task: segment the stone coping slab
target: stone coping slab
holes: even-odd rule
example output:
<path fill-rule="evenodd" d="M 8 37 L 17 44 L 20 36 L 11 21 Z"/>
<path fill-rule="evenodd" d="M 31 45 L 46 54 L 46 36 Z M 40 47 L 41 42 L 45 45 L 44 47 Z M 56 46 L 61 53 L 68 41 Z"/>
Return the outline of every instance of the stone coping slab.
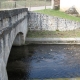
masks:
<path fill-rule="evenodd" d="M 80 44 L 80 38 L 26 38 L 26 43 L 28 44 L 33 43 L 36 44 L 34 43 L 39 44 Z"/>

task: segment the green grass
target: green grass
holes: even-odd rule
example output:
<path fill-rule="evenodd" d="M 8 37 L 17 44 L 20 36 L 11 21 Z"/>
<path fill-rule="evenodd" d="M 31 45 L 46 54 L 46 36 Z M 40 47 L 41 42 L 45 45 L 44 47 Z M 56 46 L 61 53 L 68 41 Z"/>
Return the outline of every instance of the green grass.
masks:
<path fill-rule="evenodd" d="M 79 21 L 80 23 L 80 17 L 70 16 L 72 15 L 67 14 L 64 12 L 62 12 L 58 10 L 46 9 L 42 10 L 38 10 L 34 12 L 36 12 L 46 14 L 52 16 L 56 16 L 66 19 L 70 20 Z"/>
<path fill-rule="evenodd" d="M 30 38 L 70 38 L 73 37 L 71 38 L 80 37 L 80 30 L 75 30 L 71 31 L 28 31 L 27 37 Z"/>

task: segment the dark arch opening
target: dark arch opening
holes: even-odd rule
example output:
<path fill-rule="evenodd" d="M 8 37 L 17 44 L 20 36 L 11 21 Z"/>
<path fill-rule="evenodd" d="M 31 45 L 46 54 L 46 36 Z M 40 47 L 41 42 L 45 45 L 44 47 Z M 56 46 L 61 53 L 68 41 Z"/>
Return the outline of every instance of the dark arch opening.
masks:
<path fill-rule="evenodd" d="M 24 44 L 25 43 L 24 36 L 22 32 L 19 32 L 16 37 L 13 43 L 13 46 L 20 46 Z"/>

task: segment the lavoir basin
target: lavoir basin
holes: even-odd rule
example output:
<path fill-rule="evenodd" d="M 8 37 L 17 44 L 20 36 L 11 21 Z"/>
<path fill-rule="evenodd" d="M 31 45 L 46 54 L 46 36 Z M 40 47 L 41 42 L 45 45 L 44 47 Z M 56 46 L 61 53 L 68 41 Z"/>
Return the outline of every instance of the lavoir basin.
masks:
<path fill-rule="evenodd" d="M 19 47 L 12 47 L 12 50 L 11 50 L 8 62 L 7 67 L 8 76 L 9 80 L 80 80 L 80 52 L 80 45 L 62 45 L 58 44 L 56 45 L 38 44 L 32 44 L 28 45 Z"/>

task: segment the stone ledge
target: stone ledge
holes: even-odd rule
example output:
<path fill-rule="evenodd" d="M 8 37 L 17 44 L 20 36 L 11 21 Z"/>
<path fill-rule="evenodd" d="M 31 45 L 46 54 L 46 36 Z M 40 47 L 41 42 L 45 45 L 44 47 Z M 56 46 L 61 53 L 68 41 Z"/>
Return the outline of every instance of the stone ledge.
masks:
<path fill-rule="evenodd" d="M 31 44 L 29 43 L 38 44 L 80 44 L 80 38 L 26 38 L 26 44 Z"/>

